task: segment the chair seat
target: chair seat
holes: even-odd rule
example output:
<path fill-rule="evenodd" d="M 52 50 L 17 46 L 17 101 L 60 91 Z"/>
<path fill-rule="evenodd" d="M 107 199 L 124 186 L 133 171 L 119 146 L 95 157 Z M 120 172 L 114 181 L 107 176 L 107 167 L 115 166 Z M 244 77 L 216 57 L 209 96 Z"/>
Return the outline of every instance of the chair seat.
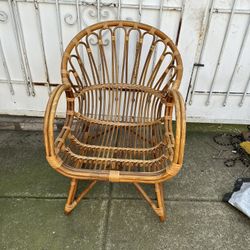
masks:
<path fill-rule="evenodd" d="M 132 172 L 152 172 L 159 171 L 166 168 L 170 163 L 173 152 L 173 144 L 170 143 L 170 139 L 166 140 L 162 124 L 160 119 L 153 121 L 147 121 L 141 118 L 133 117 L 133 121 L 142 121 L 140 122 L 131 122 L 116 123 L 109 120 L 100 120 L 91 118 L 91 116 L 85 116 L 75 113 L 76 121 L 70 130 L 64 143 L 60 144 L 61 138 L 57 139 L 59 156 L 68 167 L 78 168 L 91 170 L 114 170 Z"/>

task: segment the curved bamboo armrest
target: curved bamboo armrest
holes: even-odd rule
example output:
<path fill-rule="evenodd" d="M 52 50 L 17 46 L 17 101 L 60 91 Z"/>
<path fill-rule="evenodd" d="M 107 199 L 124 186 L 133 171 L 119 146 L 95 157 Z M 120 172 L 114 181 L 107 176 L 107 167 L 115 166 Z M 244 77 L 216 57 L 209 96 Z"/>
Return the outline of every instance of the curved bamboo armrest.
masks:
<path fill-rule="evenodd" d="M 58 137 L 63 141 L 66 137 L 70 130 L 71 125 L 73 120 L 74 104 L 74 95 L 70 85 L 63 84 L 56 87 L 51 94 L 46 108 L 44 122 L 44 138 L 46 157 L 48 161 L 53 168 L 58 168 L 61 164 L 61 160 L 56 156 L 56 152 L 54 134 L 54 122 L 57 108 L 59 100 L 64 91 L 66 95 L 67 105 L 67 111 L 64 125 Z"/>
<path fill-rule="evenodd" d="M 167 168 L 166 173 L 168 177 L 169 178 L 170 178 L 176 175 L 180 170 L 182 166 L 184 155 L 184 151 L 186 135 L 186 116 L 184 102 L 182 97 L 179 91 L 175 89 L 170 89 L 172 90 L 169 90 L 167 98 L 169 98 L 170 102 L 170 107 L 168 107 L 166 116 L 165 117 L 165 127 L 167 134 L 168 132 L 172 133 L 173 132 L 172 127 L 172 119 L 168 119 L 170 115 L 172 118 L 173 106 L 175 107 L 175 116 L 176 120 L 175 137 L 173 142 L 174 144 L 174 153 L 171 166 Z"/>

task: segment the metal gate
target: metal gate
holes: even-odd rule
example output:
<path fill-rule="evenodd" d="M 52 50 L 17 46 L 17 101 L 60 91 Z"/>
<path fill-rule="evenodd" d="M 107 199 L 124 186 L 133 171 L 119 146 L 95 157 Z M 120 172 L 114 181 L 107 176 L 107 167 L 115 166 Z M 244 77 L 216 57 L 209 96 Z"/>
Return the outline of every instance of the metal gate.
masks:
<path fill-rule="evenodd" d="M 186 99 L 187 115 L 189 121 L 236 123 L 249 123 L 250 119 L 249 104 L 250 86 L 250 36 L 249 32 L 250 12 L 250 0 L 150 0 L 101 0 L 0 0 L 0 113 L 6 114 L 42 116 L 51 89 L 60 82 L 60 61 L 64 48 L 75 34 L 85 27 L 96 22 L 113 19 L 133 20 L 146 23 L 158 27 L 167 34 L 177 43 L 183 57 L 184 65 L 184 75 L 181 88 L 182 93 Z"/>
<path fill-rule="evenodd" d="M 207 121 L 245 123 L 249 123 L 250 113 L 249 101 L 250 81 L 250 1 L 242 1 L 238 0 L 226 1 L 218 1 L 212 0 L 208 3 L 202 23 L 201 34 L 195 54 L 195 59 L 191 73 L 189 85 L 186 97 L 186 101 L 189 114 L 194 120 L 198 120 L 203 116 Z"/>

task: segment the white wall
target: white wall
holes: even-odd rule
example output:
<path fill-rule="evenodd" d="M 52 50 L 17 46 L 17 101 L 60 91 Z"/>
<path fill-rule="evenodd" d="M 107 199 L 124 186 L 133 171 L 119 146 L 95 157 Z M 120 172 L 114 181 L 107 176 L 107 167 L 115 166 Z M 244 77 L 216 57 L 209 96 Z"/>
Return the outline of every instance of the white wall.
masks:
<path fill-rule="evenodd" d="M 38 0 L 37 4 L 32 0 L 25 1 L 21 0 L 14 1 L 0 0 L 0 36 L 3 54 L 0 50 L 0 114 L 6 114 L 42 116 L 48 99 L 48 86 L 37 86 L 36 83 L 60 83 L 60 61 L 61 57 L 60 40 L 64 49 L 70 40 L 80 29 L 98 21 L 119 18 L 140 21 L 158 27 L 174 40 L 177 36 L 178 28 L 181 22 L 180 38 L 178 46 L 183 57 L 184 67 L 184 75 L 181 87 L 182 93 L 185 99 L 191 82 L 191 90 L 187 99 L 187 115 L 189 121 L 236 123 L 250 123 L 250 86 L 249 82 L 250 70 L 250 32 L 246 33 L 249 29 L 250 5 L 250 0 L 173 0 L 158 1 L 152 0 L 134 1 L 130 0 L 116 1 L 99 1 L 99 5 L 93 0 L 77 5 L 83 1 L 67 0 Z M 27 87 L 27 79 L 35 83 L 34 88 L 35 96 L 32 95 L 32 84 Z M 193 67 L 194 63 L 203 63 L 204 67 Z M 225 107 L 223 104 L 229 88 L 229 93 Z M 12 95 L 10 89 L 10 82 L 13 86 L 14 94 Z M 207 104 L 208 96 L 211 91 L 210 104 Z M 230 14 L 235 1 L 234 9 L 230 19 Z M 240 105 L 243 96 L 245 97 L 242 105 Z M 81 19 L 76 19 L 79 12 Z M 96 4 L 92 5 L 86 4 L 87 2 Z M 138 14 L 141 7 L 141 16 Z M 60 105 L 62 111 L 64 105 Z M 39 25 L 41 19 L 41 30 Z M 15 31 L 15 21 L 17 26 Z M 24 68 L 22 72 L 22 63 Z M 6 62 L 6 66 L 2 65 Z"/>

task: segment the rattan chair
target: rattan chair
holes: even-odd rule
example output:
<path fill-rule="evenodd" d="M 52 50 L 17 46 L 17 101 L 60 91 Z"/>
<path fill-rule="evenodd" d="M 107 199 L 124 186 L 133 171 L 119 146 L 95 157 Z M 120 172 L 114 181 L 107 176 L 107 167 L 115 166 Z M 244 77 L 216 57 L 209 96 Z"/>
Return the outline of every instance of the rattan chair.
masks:
<path fill-rule="evenodd" d="M 158 29 L 145 24 L 128 21 L 110 21 L 98 23 L 86 28 L 76 35 L 67 47 L 63 55 L 61 67 L 62 84 L 56 87 L 50 96 L 45 113 L 44 128 L 44 134 L 46 157 L 50 165 L 61 174 L 72 179 L 65 208 L 65 214 L 69 214 L 94 185 L 97 181 L 124 182 L 132 183 L 150 205 L 163 222 L 166 218 L 164 205 L 163 182 L 175 176 L 179 171 L 183 162 L 185 139 L 185 110 L 182 98 L 178 90 L 182 76 L 183 68 L 180 54 L 171 39 Z M 59 99 L 64 92 L 66 96 L 66 110 L 64 124 L 56 140 L 54 133 L 55 120 Z M 156 201 L 150 198 L 142 188 L 141 183 L 154 184 L 156 195 Z M 78 180 L 90 180 L 88 187 L 76 196 Z"/>

